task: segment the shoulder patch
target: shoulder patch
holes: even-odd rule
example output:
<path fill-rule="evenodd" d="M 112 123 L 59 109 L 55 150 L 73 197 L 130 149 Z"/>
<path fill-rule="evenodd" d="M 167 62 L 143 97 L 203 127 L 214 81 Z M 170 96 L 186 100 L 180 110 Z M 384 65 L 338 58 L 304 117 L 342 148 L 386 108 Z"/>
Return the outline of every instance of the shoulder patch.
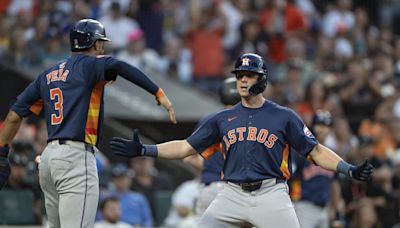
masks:
<path fill-rule="evenodd" d="M 304 124 L 303 131 L 306 136 L 307 136 L 311 138 L 314 138 L 314 136 L 307 126 L 305 125 Z"/>

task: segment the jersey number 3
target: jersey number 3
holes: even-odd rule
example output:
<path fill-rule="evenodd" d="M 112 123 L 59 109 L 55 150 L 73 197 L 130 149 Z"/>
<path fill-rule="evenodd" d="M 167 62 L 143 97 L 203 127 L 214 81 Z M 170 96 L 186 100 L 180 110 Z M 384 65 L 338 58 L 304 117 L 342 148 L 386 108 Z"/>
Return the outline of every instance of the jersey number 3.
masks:
<path fill-rule="evenodd" d="M 51 101 L 56 100 L 54 104 L 55 111 L 58 112 L 58 116 L 57 114 L 51 114 L 51 124 L 53 125 L 57 125 L 61 123 L 63 119 L 63 95 L 61 89 L 57 88 L 54 88 L 50 90 L 50 99 L 53 100 Z"/>

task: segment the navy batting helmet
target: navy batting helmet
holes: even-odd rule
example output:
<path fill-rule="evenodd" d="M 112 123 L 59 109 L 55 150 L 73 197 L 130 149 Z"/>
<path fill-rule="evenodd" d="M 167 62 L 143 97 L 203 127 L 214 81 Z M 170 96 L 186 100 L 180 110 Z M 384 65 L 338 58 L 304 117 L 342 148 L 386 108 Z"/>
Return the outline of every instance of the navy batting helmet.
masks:
<path fill-rule="evenodd" d="M 313 126 L 317 124 L 326 125 L 324 126 L 329 126 L 329 127 L 333 125 L 333 120 L 331 115 L 330 112 L 321 110 L 317 110 L 314 116 L 313 117 L 312 124 Z"/>
<path fill-rule="evenodd" d="M 266 66 L 262 57 L 256 54 L 250 53 L 245 53 L 247 54 L 242 54 L 237 60 L 235 64 L 235 69 L 231 72 L 235 74 L 238 72 L 243 71 L 247 71 L 254 72 L 260 75 L 260 76 L 257 83 L 250 87 L 249 92 L 250 94 L 255 95 L 262 93 L 265 89 L 267 85 L 267 71 Z"/>
<path fill-rule="evenodd" d="M 236 79 L 233 77 L 231 77 L 224 80 L 219 89 L 219 95 L 221 103 L 222 103 L 225 105 L 234 105 L 239 102 L 241 98 L 237 90 L 236 85 Z"/>
<path fill-rule="evenodd" d="M 110 41 L 106 36 L 105 29 L 103 25 L 99 21 L 91 19 L 83 19 L 78 21 L 70 31 L 70 41 L 71 51 L 77 51 L 87 49 L 91 47 L 97 40 Z"/>

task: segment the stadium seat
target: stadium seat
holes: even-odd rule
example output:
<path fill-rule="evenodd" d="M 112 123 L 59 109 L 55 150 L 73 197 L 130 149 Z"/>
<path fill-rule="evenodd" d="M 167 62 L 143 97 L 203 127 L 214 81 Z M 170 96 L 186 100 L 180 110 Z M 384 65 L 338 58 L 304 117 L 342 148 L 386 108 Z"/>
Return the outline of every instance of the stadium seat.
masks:
<path fill-rule="evenodd" d="M 164 191 L 159 190 L 161 191 L 157 191 L 154 193 L 155 201 L 155 223 L 158 224 L 162 224 L 164 220 L 167 216 L 169 212 L 171 204 L 171 199 L 173 192 L 173 191 Z"/>
<path fill-rule="evenodd" d="M 32 192 L 28 190 L 2 190 L 0 193 L 0 224 L 5 225 L 17 225 L 34 224 L 34 215 L 33 211 L 34 201 L 34 196 Z"/>

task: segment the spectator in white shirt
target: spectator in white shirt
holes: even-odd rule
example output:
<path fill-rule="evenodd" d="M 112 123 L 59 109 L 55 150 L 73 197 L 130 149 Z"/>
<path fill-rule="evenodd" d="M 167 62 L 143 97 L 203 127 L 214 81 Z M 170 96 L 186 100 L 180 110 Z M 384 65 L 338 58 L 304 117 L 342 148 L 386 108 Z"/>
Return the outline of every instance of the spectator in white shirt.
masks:
<path fill-rule="evenodd" d="M 144 32 L 140 28 L 136 28 L 127 35 L 128 39 L 127 47 L 123 50 L 117 55 L 118 58 L 125 61 L 130 64 L 137 67 L 141 70 L 149 74 L 157 72 L 158 74 L 161 70 L 159 64 L 161 59 L 157 52 L 152 49 L 146 47 L 144 36 Z"/>
<path fill-rule="evenodd" d="M 128 43 L 128 34 L 135 29 L 139 28 L 138 23 L 134 20 L 124 15 L 121 11 L 121 5 L 117 2 L 113 2 L 110 7 L 110 12 L 99 20 L 104 26 L 107 30 L 107 37 L 113 41 L 109 45 L 112 51 L 117 51 L 125 48 Z"/>

